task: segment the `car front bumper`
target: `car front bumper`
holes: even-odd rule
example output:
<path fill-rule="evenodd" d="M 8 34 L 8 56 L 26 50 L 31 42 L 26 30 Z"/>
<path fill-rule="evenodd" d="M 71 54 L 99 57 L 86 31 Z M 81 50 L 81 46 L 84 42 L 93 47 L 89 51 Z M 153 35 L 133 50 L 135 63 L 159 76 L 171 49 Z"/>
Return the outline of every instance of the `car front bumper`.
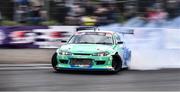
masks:
<path fill-rule="evenodd" d="M 66 70 L 81 70 L 96 71 L 114 71 L 114 68 L 112 66 L 112 56 L 96 56 L 80 55 L 57 55 L 57 61 L 58 63 L 56 67 L 57 69 Z M 70 63 L 72 59 L 86 59 L 91 60 L 92 64 L 90 66 L 86 67 L 82 66 L 84 65 L 80 66 L 76 66 L 76 67 L 71 65 L 71 63 Z M 67 63 L 66 64 L 59 62 L 62 60 L 67 61 Z M 97 62 L 105 62 L 102 64 L 97 64 Z"/>

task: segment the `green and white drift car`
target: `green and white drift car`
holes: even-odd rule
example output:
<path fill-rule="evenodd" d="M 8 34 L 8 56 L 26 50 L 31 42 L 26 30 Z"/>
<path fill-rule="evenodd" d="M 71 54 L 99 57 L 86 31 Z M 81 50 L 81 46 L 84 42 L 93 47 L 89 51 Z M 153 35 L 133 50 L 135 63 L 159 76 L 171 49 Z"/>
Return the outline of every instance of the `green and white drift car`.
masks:
<path fill-rule="evenodd" d="M 97 71 L 107 71 L 118 72 L 122 69 L 124 68 L 128 68 L 128 65 L 130 61 L 131 57 L 131 51 L 126 47 L 125 42 L 121 39 L 122 35 L 123 34 L 115 32 L 109 31 L 105 31 L 99 30 L 93 29 L 95 30 L 82 30 L 77 32 L 71 37 L 67 43 L 63 45 L 59 48 L 57 50 L 54 54 L 52 58 L 52 64 L 53 68 L 57 71 L 66 70 L 85 70 L 92 71 L 90 70 Z"/>

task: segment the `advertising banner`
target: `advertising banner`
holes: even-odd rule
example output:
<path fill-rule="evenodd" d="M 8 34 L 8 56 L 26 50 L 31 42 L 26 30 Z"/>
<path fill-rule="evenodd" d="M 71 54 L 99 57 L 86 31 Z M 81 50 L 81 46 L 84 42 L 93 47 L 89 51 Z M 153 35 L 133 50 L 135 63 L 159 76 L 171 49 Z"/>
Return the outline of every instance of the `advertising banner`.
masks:
<path fill-rule="evenodd" d="M 4 32 L 3 29 L 7 28 L 5 27 L 0 27 L 0 45 L 1 47 L 4 43 L 4 39 L 6 38 L 6 36 Z"/>
<path fill-rule="evenodd" d="M 33 44 L 34 40 L 34 36 L 35 36 L 33 32 L 31 31 L 34 29 L 46 29 L 49 27 L 45 26 L 13 26 L 9 27 L 1 27 L 1 32 L 0 34 L 4 36 L 1 36 L 1 40 L 2 38 L 1 43 L 3 44 L 0 44 L 4 47 L 11 48 L 30 48 L 35 46 Z"/>
<path fill-rule="evenodd" d="M 9 27 L 1 26 L 0 27 L 0 47 L 5 47 L 6 44 L 8 44 L 7 37 L 9 36 L 5 33 L 7 32 L 5 30 Z"/>
<path fill-rule="evenodd" d="M 33 30 L 33 34 L 34 32 L 36 36 L 35 37 L 34 45 L 40 46 L 38 47 L 41 48 L 57 48 L 61 46 L 63 43 L 64 45 L 64 41 L 66 42 L 69 38 L 70 36 L 74 34 L 75 31 L 76 33 L 76 27 L 78 26 L 50 26 L 49 29 L 37 29 Z"/>

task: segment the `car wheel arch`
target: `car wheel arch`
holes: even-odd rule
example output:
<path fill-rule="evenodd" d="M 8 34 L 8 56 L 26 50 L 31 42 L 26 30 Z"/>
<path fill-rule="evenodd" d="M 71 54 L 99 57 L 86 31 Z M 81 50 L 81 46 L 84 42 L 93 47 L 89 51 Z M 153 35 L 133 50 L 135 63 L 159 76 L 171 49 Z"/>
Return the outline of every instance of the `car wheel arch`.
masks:
<path fill-rule="evenodd" d="M 118 56 L 119 60 L 123 61 L 122 60 L 122 59 L 121 55 L 117 52 L 113 55 L 112 56 L 112 57 L 117 56 Z"/>
<path fill-rule="evenodd" d="M 112 54 L 112 59 L 113 57 L 112 62 L 112 66 L 114 69 L 114 71 L 112 72 L 116 73 L 122 70 L 122 64 L 123 62 L 121 57 L 118 53 L 117 51 L 113 56 Z"/>
<path fill-rule="evenodd" d="M 122 58 L 118 53 L 117 51 L 113 56 L 112 54 L 112 58 L 115 59 L 115 58 L 119 60 L 116 61 L 119 61 L 122 65 L 123 61 Z"/>

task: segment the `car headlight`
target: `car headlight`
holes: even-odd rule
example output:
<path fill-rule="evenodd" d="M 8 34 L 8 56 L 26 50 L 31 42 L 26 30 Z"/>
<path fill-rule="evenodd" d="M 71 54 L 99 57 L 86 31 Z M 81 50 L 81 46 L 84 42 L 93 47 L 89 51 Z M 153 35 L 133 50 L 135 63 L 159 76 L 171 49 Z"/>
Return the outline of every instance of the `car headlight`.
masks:
<path fill-rule="evenodd" d="M 110 53 L 106 52 L 100 52 L 93 54 L 93 56 L 106 56 Z"/>
<path fill-rule="evenodd" d="M 67 51 L 61 51 L 60 50 L 59 55 L 72 55 L 72 53 Z"/>

